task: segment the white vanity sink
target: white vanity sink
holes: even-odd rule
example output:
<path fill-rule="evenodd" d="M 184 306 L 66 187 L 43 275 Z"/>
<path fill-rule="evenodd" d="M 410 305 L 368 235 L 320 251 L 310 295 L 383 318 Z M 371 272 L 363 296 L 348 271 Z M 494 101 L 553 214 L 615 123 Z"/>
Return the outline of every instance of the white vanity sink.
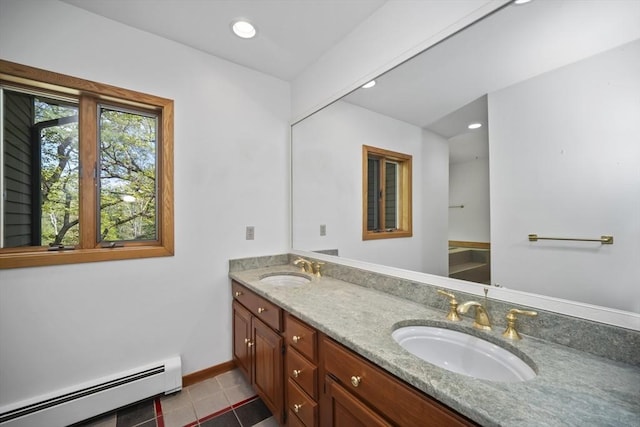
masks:
<path fill-rule="evenodd" d="M 311 282 L 310 278 L 301 274 L 291 273 L 276 273 L 262 276 L 259 282 L 266 284 L 282 287 L 294 287 L 307 284 Z"/>
<path fill-rule="evenodd" d="M 503 348 L 484 340 L 468 334 L 443 328 L 424 326 L 406 326 L 393 331 L 392 336 L 401 346 L 414 355 L 428 362 L 450 371 L 480 379 L 504 382 L 514 382 L 530 380 L 536 376 L 535 372 L 529 365 L 512 353 Z"/>

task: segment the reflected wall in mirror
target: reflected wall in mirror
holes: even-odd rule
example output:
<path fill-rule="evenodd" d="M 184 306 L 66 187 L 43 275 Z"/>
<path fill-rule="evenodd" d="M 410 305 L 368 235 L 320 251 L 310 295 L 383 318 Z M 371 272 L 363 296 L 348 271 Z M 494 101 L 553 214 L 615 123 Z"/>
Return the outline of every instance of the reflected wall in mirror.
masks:
<path fill-rule="evenodd" d="M 491 284 L 510 289 L 640 313 L 640 152 L 636 129 L 640 114 L 640 1 L 535 1 L 522 6 L 509 5 L 376 79 L 375 87 L 357 90 L 292 126 L 292 248 L 303 250 L 337 249 L 342 257 L 444 276 L 449 276 L 449 242 L 453 240 L 491 244 Z M 413 238 L 363 241 L 360 232 L 362 202 L 361 147 L 365 144 L 413 155 Z M 530 243 L 528 234 L 553 237 L 599 238 L 603 235 L 614 235 L 613 246 L 592 242 L 543 240 Z M 479 130 L 466 128 L 472 122 L 483 123 Z M 319 225 L 326 225 L 326 236 L 320 236 Z"/>

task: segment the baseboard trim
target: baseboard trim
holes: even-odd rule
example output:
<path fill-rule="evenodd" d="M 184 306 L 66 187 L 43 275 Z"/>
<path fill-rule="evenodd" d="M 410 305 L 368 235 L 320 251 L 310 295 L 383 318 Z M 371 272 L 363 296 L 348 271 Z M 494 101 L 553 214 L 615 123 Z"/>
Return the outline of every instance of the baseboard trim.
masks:
<path fill-rule="evenodd" d="M 235 362 L 232 360 L 218 365 L 212 366 L 208 368 L 185 375 L 182 378 L 182 383 L 183 387 L 187 387 L 194 384 L 216 376 L 223 373 L 231 370 L 235 368 L 236 366 Z"/>

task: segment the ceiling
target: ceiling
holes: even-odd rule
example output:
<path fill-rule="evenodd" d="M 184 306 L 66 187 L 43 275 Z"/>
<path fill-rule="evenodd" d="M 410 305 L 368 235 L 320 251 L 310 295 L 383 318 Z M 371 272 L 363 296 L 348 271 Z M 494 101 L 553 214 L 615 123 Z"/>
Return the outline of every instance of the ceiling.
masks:
<path fill-rule="evenodd" d="M 582 1 L 536 1 L 520 6 L 510 4 L 462 32 L 435 46 L 376 79 L 377 84 L 372 89 L 358 89 L 342 99 L 353 104 L 435 132 L 449 139 L 452 164 L 488 156 L 487 111 L 487 94 L 640 38 L 640 2 L 620 0 Z M 470 132 L 466 126 L 472 122 L 481 122 L 486 126 Z"/>
<path fill-rule="evenodd" d="M 130 26 L 180 43 L 286 81 L 291 81 L 384 4 L 387 0 L 161 0 L 61 0 L 67 3 Z M 238 18 L 247 19 L 257 27 L 258 35 L 252 39 L 240 39 L 231 32 L 231 22 Z"/>

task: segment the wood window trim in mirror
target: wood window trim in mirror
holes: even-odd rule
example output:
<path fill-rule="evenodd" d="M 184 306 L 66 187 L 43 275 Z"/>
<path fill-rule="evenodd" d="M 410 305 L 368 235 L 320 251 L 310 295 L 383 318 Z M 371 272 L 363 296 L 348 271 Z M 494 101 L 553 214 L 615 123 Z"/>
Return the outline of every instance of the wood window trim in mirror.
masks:
<path fill-rule="evenodd" d="M 368 240 L 384 239 L 393 238 L 412 237 L 412 156 L 410 155 L 365 145 L 362 145 L 362 169 L 363 173 L 362 178 L 363 185 L 362 232 L 362 240 Z M 392 230 L 374 231 L 368 229 L 368 214 L 367 216 L 369 195 L 368 182 L 369 169 L 368 162 L 370 158 L 374 158 L 387 160 L 395 162 L 400 165 L 399 178 L 399 209 L 397 221 L 398 227 Z"/>
<path fill-rule="evenodd" d="M 79 100 L 80 154 L 80 164 L 96 165 L 97 155 L 97 104 L 106 102 L 112 105 L 122 105 L 153 112 L 158 116 L 157 159 L 156 167 L 157 187 L 157 239 L 152 241 L 130 241 L 107 245 L 97 242 L 97 206 L 94 167 L 82 167 L 80 175 L 80 206 L 79 213 L 80 223 L 79 244 L 69 250 L 50 251 L 48 247 L 39 246 L 17 247 L 0 249 L 0 269 L 39 266 L 169 256 L 174 255 L 174 215 L 173 158 L 174 104 L 172 100 L 35 68 L 0 59 L 0 83 L 16 88 L 67 96 L 71 95 Z"/>

